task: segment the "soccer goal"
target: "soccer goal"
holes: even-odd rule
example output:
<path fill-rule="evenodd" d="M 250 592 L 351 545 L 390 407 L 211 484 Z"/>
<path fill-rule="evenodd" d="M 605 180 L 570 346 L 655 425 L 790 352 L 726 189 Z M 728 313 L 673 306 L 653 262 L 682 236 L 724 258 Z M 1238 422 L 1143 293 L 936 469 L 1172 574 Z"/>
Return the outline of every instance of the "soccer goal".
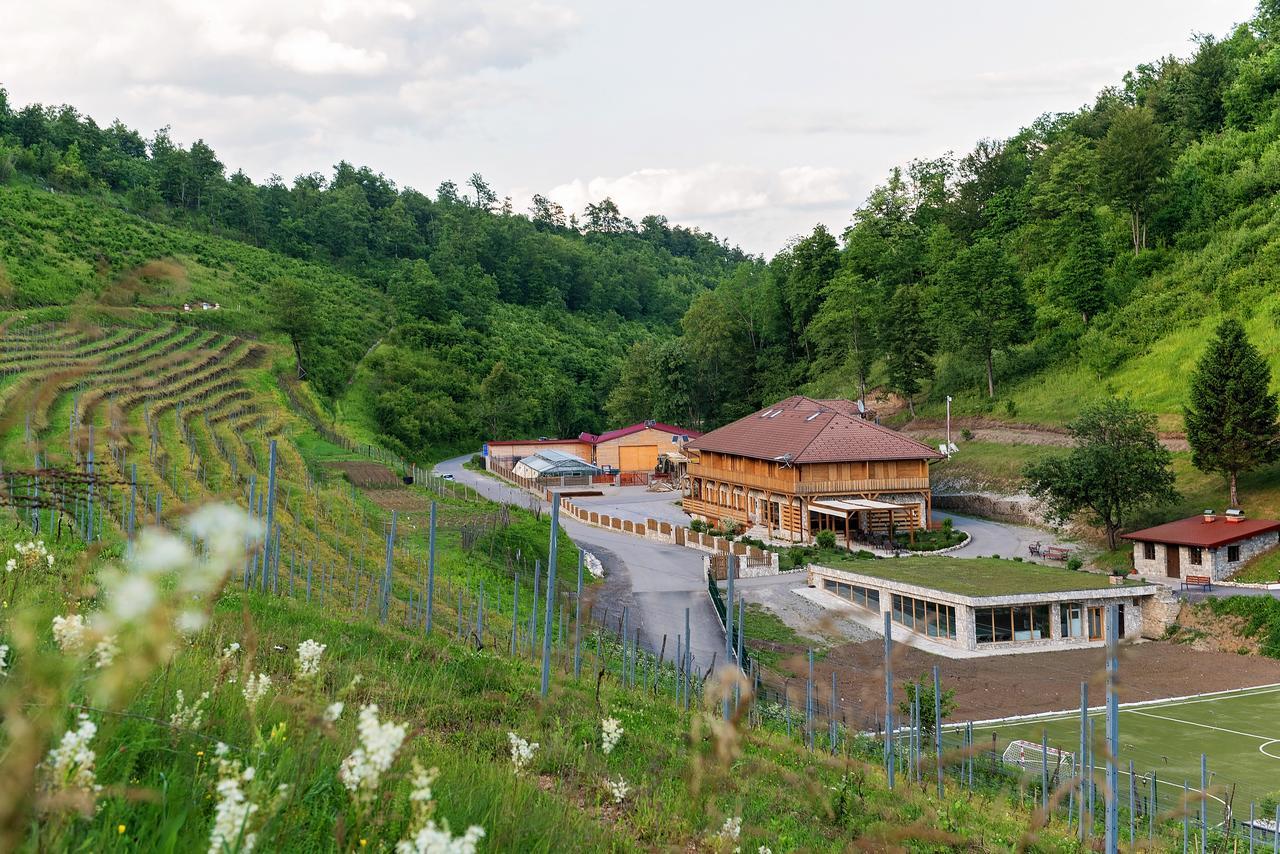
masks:
<path fill-rule="evenodd" d="M 1014 740 L 1007 745 L 1003 754 L 1003 761 L 1007 764 L 1017 765 L 1029 771 L 1038 772 L 1047 765 L 1050 776 L 1060 779 L 1071 776 L 1075 773 L 1074 753 L 1050 747 L 1045 750 L 1040 743 L 1022 740 Z"/>

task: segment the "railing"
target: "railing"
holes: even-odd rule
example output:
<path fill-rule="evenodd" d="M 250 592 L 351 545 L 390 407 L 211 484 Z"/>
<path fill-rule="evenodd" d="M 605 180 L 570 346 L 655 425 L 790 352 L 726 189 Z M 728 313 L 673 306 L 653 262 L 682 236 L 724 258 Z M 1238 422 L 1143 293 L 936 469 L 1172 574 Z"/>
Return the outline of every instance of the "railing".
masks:
<path fill-rule="evenodd" d="M 929 477 L 903 477 L 901 478 L 880 478 L 834 481 L 823 481 L 803 482 L 796 484 L 796 492 L 801 495 L 820 494 L 841 494 L 865 492 L 886 492 L 927 490 L 931 487 Z"/>
<path fill-rule="evenodd" d="M 735 472 L 692 464 L 689 468 L 689 477 L 694 478 L 700 478 L 714 482 L 759 488 L 784 493 L 793 491 L 798 484 L 794 479 L 785 479 L 742 472 Z"/>

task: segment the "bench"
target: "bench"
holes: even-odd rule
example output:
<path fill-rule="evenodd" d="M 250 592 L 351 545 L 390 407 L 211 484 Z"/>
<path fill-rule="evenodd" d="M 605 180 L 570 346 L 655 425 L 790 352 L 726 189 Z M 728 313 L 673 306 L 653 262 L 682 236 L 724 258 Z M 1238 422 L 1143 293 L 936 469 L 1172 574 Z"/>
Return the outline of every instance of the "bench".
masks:
<path fill-rule="evenodd" d="M 1063 561 L 1067 560 L 1070 555 L 1070 549 L 1062 546 L 1049 546 L 1043 550 L 1044 557 L 1050 560 L 1054 560 Z"/>
<path fill-rule="evenodd" d="M 1212 580 L 1210 576 L 1193 575 L 1189 575 L 1182 579 L 1181 588 L 1185 590 L 1190 587 L 1198 587 L 1206 591 L 1212 590 Z"/>

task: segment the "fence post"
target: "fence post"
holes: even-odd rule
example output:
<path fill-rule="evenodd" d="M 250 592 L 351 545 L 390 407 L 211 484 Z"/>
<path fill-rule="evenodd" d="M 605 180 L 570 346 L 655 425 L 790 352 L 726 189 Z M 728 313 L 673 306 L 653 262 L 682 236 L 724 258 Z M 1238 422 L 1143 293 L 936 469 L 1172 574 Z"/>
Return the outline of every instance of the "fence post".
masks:
<path fill-rule="evenodd" d="M 265 544 L 267 544 L 268 554 L 271 546 L 274 528 L 275 516 L 276 484 L 277 452 L 277 440 L 272 438 L 269 445 L 269 463 L 267 496 Z M 265 590 L 265 578 L 266 572 L 264 572 L 263 590 Z M 308 599 L 309 597 L 310 585 L 308 585 Z"/>
<path fill-rule="evenodd" d="M 941 713 L 940 682 L 940 671 L 938 665 L 934 665 L 933 670 L 934 698 L 935 744 L 937 791 L 940 800 L 944 793 L 944 787 L 942 757 L 942 736 Z"/>
<path fill-rule="evenodd" d="M 1088 723 L 1087 707 L 1088 701 L 1088 682 L 1080 682 L 1080 716 L 1079 753 L 1076 763 L 1076 774 L 1078 782 L 1080 808 L 1079 813 L 1079 838 L 1082 844 L 1086 837 L 1086 770 L 1085 763 L 1087 755 L 1088 743 L 1087 737 Z"/>
<path fill-rule="evenodd" d="M 893 719 L 893 683 L 891 658 L 892 648 L 892 630 L 891 615 L 888 611 L 883 614 L 884 638 L 884 670 L 886 707 L 885 714 L 885 735 L 884 756 L 888 787 L 891 792 L 894 786 Z"/>
<path fill-rule="evenodd" d="M 1119 829 L 1119 806 L 1117 757 L 1119 746 L 1118 698 L 1116 688 L 1118 664 L 1118 604 L 1107 605 L 1106 642 L 1107 646 L 1106 711 L 1106 851 L 1118 851 Z"/>
<path fill-rule="evenodd" d="M 437 504 L 433 499 L 430 506 L 428 544 L 428 572 L 426 597 L 425 634 L 430 634 L 432 628 L 434 585 L 436 544 Z"/>
<path fill-rule="evenodd" d="M 541 682 L 541 697 L 547 697 L 549 690 L 549 678 L 551 651 L 552 625 L 555 596 L 555 580 L 557 557 L 560 501 L 553 501 L 551 508 L 548 583 L 546 593 Z"/>
<path fill-rule="evenodd" d="M 581 679 L 581 651 L 580 647 L 581 637 L 581 602 L 583 583 L 583 575 L 585 556 L 585 550 L 579 547 L 578 554 L 577 577 L 577 591 L 575 599 L 575 610 L 574 623 L 575 627 L 574 648 L 574 679 Z"/>

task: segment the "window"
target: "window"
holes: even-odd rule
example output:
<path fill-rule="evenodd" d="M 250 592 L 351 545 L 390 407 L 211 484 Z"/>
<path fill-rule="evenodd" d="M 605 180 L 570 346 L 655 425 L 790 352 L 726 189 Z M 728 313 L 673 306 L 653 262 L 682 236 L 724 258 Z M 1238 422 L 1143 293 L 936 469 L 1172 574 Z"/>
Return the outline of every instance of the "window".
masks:
<path fill-rule="evenodd" d="M 892 619 L 910 629 L 925 636 L 955 639 L 957 635 L 955 610 L 954 606 L 894 594 L 892 600 Z"/>
<path fill-rule="evenodd" d="M 1229 545 L 1227 549 L 1227 558 L 1228 562 L 1237 562 L 1240 558 L 1240 549 L 1239 545 Z"/>
<path fill-rule="evenodd" d="M 1024 606 L 985 608 L 975 608 L 975 638 L 979 644 L 1015 641 L 1020 642 L 1051 638 L 1050 605 L 1029 605 Z"/>
<path fill-rule="evenodd" d="M 1151 542 L 1143 542 L 1143 556 L 1145 560 L 1155 560 L 1155 544 Z"/>
<path fill-rule="evenodd" d="M 828 579 L 824 579 L 823 586 L 825 590 L 841 597 L 855 604 L 876 612 L 880 612 L 880 602 L 878 590 Z"/>
<path fill-rule="evenodd" d="M 1060 606 L 1060 617 L 1061 637 L 1066 638 L 1084 638 L 1083 607 L 1081 603 L 1065 603 Z"/>
<path fill-rule="evenodd" d="M 1189 563 L 1195 565 L 1202 565 L 1202 548 L 1193 546 L 1188 548 L 1189 556 Z"/>

